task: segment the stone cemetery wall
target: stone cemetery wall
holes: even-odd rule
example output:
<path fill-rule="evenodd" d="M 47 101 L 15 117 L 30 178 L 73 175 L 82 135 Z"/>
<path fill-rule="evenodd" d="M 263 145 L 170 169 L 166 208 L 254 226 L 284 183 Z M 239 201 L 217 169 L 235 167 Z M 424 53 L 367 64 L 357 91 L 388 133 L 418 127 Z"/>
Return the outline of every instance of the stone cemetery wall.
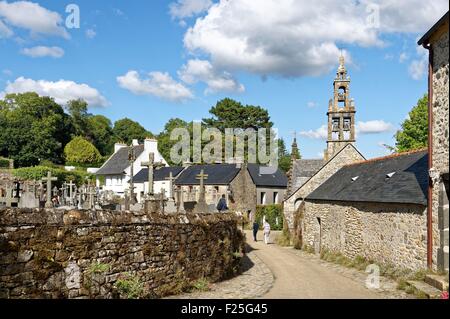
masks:
<path fill-rule="evenodd" d="M 392 265 L 399 268 L 416 270 L 426 268 L 426 257 L 427 253 L 426 240 L 427 235 L 426 220 L 426 206 L 402 204 L 327 202 L 311 201 L 307 200 L 301 208 L 297 216 L 296 227 L 296 237 L 301 235 L 303 244 L 315 248 L 316 252 L 322 249 L 340 253 L 349 258 L 361 256 L 380 264 Z"/>
<path fill-rule="evenodd" d="M 243 251 L 244 237 L 238 229 L 235 217 L 231 214 L 148 215 L 141 213 L 98 211 L 68 211 L 28 209 L 0 209 L 0 298 L 155 298 L 174 293 L 180 292 L 191 283 L 203 277 L 207 278 L 211 281 L 217 281 L 231 275 L 238 267 L 240 258 L 238 252 Z"/>

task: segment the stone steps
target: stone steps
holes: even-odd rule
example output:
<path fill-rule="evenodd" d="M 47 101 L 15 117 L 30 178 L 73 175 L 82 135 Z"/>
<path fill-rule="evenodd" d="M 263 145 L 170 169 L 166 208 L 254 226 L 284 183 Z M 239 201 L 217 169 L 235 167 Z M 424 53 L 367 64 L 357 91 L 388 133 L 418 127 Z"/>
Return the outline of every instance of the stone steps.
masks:
<path fill-rule="evenodd" d="M 425 280 L 426 283 L 441 291 L 448 290 L 449 286 L 449 283 L 447 278 L 443 276 L 435 275 L 433 275 L 429 274 L 431 275 L 426 275 Z"/>
<path fill-rule="evenodd" d="M 430 299 L 440 299 L 441 297 L 442 291 L 422 281 L 407 281 L 407 284 L 411 286 L 417 290 L 422 293 Z"/>

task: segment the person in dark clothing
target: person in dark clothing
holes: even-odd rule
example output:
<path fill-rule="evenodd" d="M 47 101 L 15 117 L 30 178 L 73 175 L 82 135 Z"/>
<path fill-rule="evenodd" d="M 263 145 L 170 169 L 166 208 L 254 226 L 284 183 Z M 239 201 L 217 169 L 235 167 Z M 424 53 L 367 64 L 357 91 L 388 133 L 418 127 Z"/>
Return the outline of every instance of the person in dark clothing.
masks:
<path fill-rule="evenodd" d="M 257 233 L 259 229 L 259 225 L 258 222 L 255 221 L 253 224 L 253 234 L 254 240 L 256 243 L 257 239 Z"/>
<path fill-rule="evenodd" d="M 228 210 L 227 204 L 226 202 L 225 195 L 223 194 L 219 201 L 217 205 L 217 209 L 220 213 L 221 212 Z"/>

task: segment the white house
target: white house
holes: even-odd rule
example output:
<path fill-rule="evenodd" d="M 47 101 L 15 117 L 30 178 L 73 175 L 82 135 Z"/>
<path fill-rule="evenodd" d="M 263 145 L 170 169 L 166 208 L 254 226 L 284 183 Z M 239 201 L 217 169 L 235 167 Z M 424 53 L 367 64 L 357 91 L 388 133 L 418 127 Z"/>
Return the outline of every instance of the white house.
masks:
<path fill-rule="evenodd" d="M 126 144 L 116 143 L 114 149 L 114 153 L 102 166 L 96 173 L 98 185 L 100 176 L 105 177 L 105 183 L 102 190 L 108 191 L 112 191 L 118 195 L 123 197 L 125 190 L 129 188 L 129 183 L 131 176 L 131 167 L 129 159 L 129 155 L 130 147 L 133 147 L 135 157 L 135 161 L 133 163 L 133 175 L 142 170 L 143 166 L 140 164 L 143 162 L 148 162 L 150 153 L 154 153 L 155 162 L 161 162 L 167 167 L 167 163 L 158 150 L 157 140 L 153 139 L 146 139 L 143 144 L 139 144 L 138 140 L 133 140 L 132 146 L 127 146 Z"/>
<path fill-rule="evenodd" d="M 169 197 L 171 191 L 169 177 L 172 172 L 172 178 L 176 179 L 185 168 L 178 166 L 173 166 L 171 167 L 162 167 L 154 170 L 153 179 L 153 190 L 155 194 L 161 193 L 163 189 L 166 197 Z M 136 188 L 135 191 L 138 200 L 140 203 L 144 194 L 148 192 L 149 187 L 148 178 L 148 168 L 144 168 L 136 174 L 133 180 Z M 173 179 L 173 186 L 175 185 L 175 181 Z M 172 195 L 176 198 L 176 193 Z"/>

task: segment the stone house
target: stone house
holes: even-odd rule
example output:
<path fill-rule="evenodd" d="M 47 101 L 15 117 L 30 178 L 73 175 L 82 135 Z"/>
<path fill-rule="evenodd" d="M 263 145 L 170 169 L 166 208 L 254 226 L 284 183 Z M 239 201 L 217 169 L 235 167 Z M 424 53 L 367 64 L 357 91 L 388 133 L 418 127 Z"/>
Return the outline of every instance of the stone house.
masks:
<path fill-rule="evenodd" d="M 448 238 L 449 222 L 449 138 L 449 11 L 417 42 L 429 51 L 429 93 L 429 125 L 428 150 L 430 155 L 429 160 L 429 173 L 430 177 L 428 203 L 428 222 L 429 226 L 428 233 L 428 266 L 436 269 L 449 271 L 449 243 Z"/>
<path fill-rule="evenodd" d="M 313 170 L 303 169 L 298 169 L 298 171 L 306 172 L 301 178 L 297 178 L 301 181 L 297 189 L 296 189 L 285 199 L 283 211 L 287 226 L 291 234 L 294 230 L 294 215 L 300 208 L 304 202 L 305 198 L 318 187 L 345 165 L 363 160 L 366 158 L 359 152 L 353 144 L 349 143 L 326 162 L 315 172 L 316 166 Z M 311 174 L 310 177 L 305 176 Z"/>
<path fill-rule="evenodd" d="M 260 205 L 281 204 L 285 195 L 286 190 L 287 186 L 287 178 L 284 172 L 278 168 L 275 173 L 271 174 L 264 174 L 264 172 L 260 171 L 261 166 L 257 164 L 248 164 L 248 170 L 250 174 L 252 180 L 256 187 L 256 196 L 257 204 Z"/>
<path fill-rule="evenodd" d="M 180 173 L 174 184 L 183 191 L 183 202 L 195 202 L 199 200 L 200 181 L 197 176 L 203 171 L 208 176 L 204 181 L 205 189 L 205 199 L 207 204 L 213 211 L 222 195 L 226 196 L 228 206 L 230 210 L 240 212 L 246 212 L 249 210 L 254 213 L 256 210 L 256 186 L 253 181 L 246 164 L 209 164 L 205 165 L 193 165 L 188 167 Z"/>
<path fill-rule="evenodd" d="M 173 166 L 171 167 L 161 167 L 154 170 L 153 179 L 153 185 L 154 193 L 161 193 L 164 189 L 165 196 L 168 197 L 171 191 L 169 177 L 172 172 L 172 178 L 176 179 L 185 167 Z M 145 193 L 147 193 L 149 188 L 148 177 L 148 168 L 144 168 L 135 175 L 133 180 L 137 197 L 138 202 L 142 202 Z"/>
<path fill-rule="evenodd" d="M 304 245 L 314 247 L 316 252 L 327 250 L 342 254 L 349 258 L 361 256 L 380 264 L 390 264 L 402 268 L 416 270 L 426 268 L 427 246 L 427 189 L 428 185 L 427 166 L 428 156 L 427 151 L 414 151 L 416 152 L 403 153 L 356 163 L 344 166 L 330 178 L 308 195 L 296 215 L 295 228 L 295 236 Z"/>
<path fill-rule="evenodd" d="M 149 158 L 149 153 L 154 153 L 156 162 L 160 161 L 167 166 L 167 163 L 158 150 L 157 140 L 153 139 L 145 139 L 144 144 L 139 144 L 138 140 L 133 140 L 132 146 L 127 146 L 126 144 L 116 143 L 114 149 L 114 153 L 100 168 L 96 173 L 97 177 L 97 184 L 99 184 L 99 178 L 104 176 L 105 182 L 102 189 L 105 191 L 111 191 L 120 196 L 124 196 L 125 191 L 130 187 L 129 185 L 132 169 L 129 158 L 131 147 L 134 153 L 133 170 L 133 175 L 143 169 L 142 162 L 147 162 Z"/>

